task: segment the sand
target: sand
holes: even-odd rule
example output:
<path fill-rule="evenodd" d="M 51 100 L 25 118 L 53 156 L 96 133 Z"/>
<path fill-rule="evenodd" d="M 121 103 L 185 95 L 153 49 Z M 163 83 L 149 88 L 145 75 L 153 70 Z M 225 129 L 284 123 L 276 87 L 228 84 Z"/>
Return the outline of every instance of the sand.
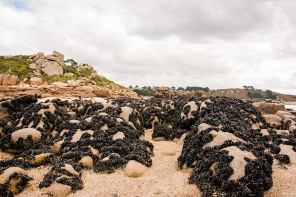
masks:
<path fill-rule="evenodd" d="M 155 156 L 153 158 L 153 164 L 143 176 L 138 178 L 130 178 L 125 176 L 123 169 L 117 170 L 111 174 L 96 173 L 91 170 L 84 170 L 82 174 L 82 180 L 84 184 L 84 189 L 76 191 L 76 192 L 69 195 L 69 197 L 89 197 L 96 196 L 103 197 L 107 196 L 132 197 L 136 196 L 143 197 L 150 197 L 154 196 L 158 197 L 173 197 L 177 196 L 188 197 L 197 197 L 202 195 L 195 185 L 188 185 L 188 178 L 191 170 L 177 170 L 177 159 L 180 154 L 182 149 L 182 145 L 169 141 L 153 141 L 151 137 L 151 131 L 146 131 L 144 139 L 153 143 Z M 274 171 L 273 175 L 274 185 L 271 189 L 265 193 L 265 196 L 270 197 L 291 197 L 296 195 L 296 164 L 287 165 L 287 169 L 283 169 L 280 165 L 274 163 L 273 167 Z M 30 182 L 30 186 L 17 196 L 21 197 L 38 196 L 48 196 L 41 194 L 45 191 L 39 189 L 38 186 L 43 177 L 51 168 L 49 165 L 37 168 L 28 171 L 28 175 L 35 179 Z M 166 153 L 170 151 L 170 155 Z"/>

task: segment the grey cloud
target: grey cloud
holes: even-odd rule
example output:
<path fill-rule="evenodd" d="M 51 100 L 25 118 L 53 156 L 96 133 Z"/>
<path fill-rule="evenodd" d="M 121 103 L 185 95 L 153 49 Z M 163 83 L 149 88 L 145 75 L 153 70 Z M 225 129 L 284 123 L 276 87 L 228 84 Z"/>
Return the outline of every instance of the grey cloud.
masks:
<path fill-rule="evenodd" d="M 155 38 L 159 39 L 166 36 L 173 35 L 177 35 L 185 39 L 196 40 L 205 37 L 214 37 L 231 39 L 239 37 L 242 34 L 258 30 L 263 30 L 271 27 L 272 24 L 270 19 L 273 17 L 273 1 L 269 1 L 229 0 L 224 1 L 216 0 L 199 1 L 191 0 L 186 0 L 181 2 L 177 0 L 161 0 L 152 2 L 150 1 L 141 0 L 137 1 L 132 1 L 128 4 L 125 4 L 129 10 L 131 9 L 136 24 L 130 30 L 131 33 L 143 35 L 149 38 Z"/>

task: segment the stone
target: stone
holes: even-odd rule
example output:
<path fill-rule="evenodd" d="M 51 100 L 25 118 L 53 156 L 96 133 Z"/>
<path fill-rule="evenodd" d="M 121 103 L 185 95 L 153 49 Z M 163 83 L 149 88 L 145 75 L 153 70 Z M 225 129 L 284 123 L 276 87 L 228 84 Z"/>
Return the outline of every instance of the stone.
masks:
<path fill-rule="evenodd" d="M 110 95 L 108 90 L 102 89 L 97 88 L 99 87 L 93 86 L 92 85 L 93 91 L 96 97 L 109 97 Z"/>
<path fill-rule="evenodd" d="M 257 107 L 263 114 L 274 114 L 278 111 L 280 110 L 283 111 L 285 110 L 285 105 L 282 103 L 272 103 L 260 102 L 256 102 L 258 103 L 253 103 L 253 106 Z"/>
<path fill-rule="evenodd" d="M 26 171 L 24 169 L 17 167 L 9 167 L 8 169 L 4 170 L 2 174 L 0 176 L 0 187 L 2 191 L 1 192 L 1 196 L 13 196 L 19 193 L 26 187 L 28 183 L 31 179 L 28 175 Z M 8 187 L 3 187 L 4 185 L 8 185 Z M 10 176 L 15 175 L 17 176 L 12 177 Z"/>
<path fill-rule="evenodd" d="M 0 74 L 0 84 L 1 86 L 4 76 L 4 74 Z"/>
<path fill-rule="evenodd" d="M 31 69 L 35 69 L 33 70 L 37 69 L 37 65 L 34 63 L 30 64 L 29 67 Z"/>
<path fill-rule="evenodd" d="M 125 169 L 124 172 L 127 177 L 134 178 L 140 177 L 146 173 L 148 169 L 149 168 L 144 165 L 134 160 L 130 160 L 127 164 Z"/>
<path fill-rule="evenodd" d="M 92 97 L 96 95 L 93 93 L 93 88 L 89 86 L 78 86 L 80 87 L 76 87 L 74 90 L 79 92 L 83 97 Z"/>
<path fill-rule="evenodd" d="M 285 111 L 280 110 L 278 111 L 277 111 L 275 115 L 276 115 L 282 118 L 283 119 L 288 118 L 294 120 L 295 120 L 295 116 L 290 113 L 291 112 Z"/>
<path fill-rule="evenodd" d="M 67 87 L 68 85 L 68 83 L 64 83 L 59 81 L 60 82 L 53 82 L 52 84 L 59 87 Z"/>
<path fill-rule="evenodd" d="M 46 60 L 42 63 L 42 64 L 41 68 L 42 67 L 41 71 L 50 76 L 57 75 L 61 75 L 63 74 L 63 70 L 62 66 L 60 66 L 57 62 L 53 61 L 50 61 Z"/>
<path fill-rule="evenodd" d="M 22 129 L 15 131 L 11 134 L 11 140 L 15 143 L 21 138 L 23 138 L 25 140 L 30 136 L 32 136 L 32 140 L 33 142 L 37 142 L 41 140 L 41 132 L 33 128 L 25 128 L 23 129 Z"/>
<path fill-rule="evenodd" d="M 35 61 L 39 59 L 45 59 L 45 56 L 43 52 L 38 52 L 37 54 L 33 56 L 33 60 Z"/>
<path fill-rule="evenodd" d="M 80 161 L 77 163 L 84 165 L 82 166 L 87 167 L 92 168 L 93 166 L 93 159 L 89 156 L 85 156 L 83 157 L 82 157 Z"/>
<path fill-rule="evenodd" d="M 79 86 L 79 82 L 74 80 L 68 80 L 67 83 L 69 87 L 75 87 Z"/>
<path fill-rule="evenodd" d="M 11 75 L 8 80 L 7 83 L 9 85 L 17 85 L 18 83 L 18 77 L 14 75 Z"/>
<path fill-rule="evenodd" d="M 62 184 L 60 183 L 54 182 L 50 187 L 42 189 L 45 192 L 50 194 L 50 196 L 57 197 L 65 197 L 72 193 L 71 189 L 71 186 Z"/>
<path fill-rule="evenodd" d="M 273 114 L 265 114 L 267 115 L 263 115 L 263 116 L 266 120 L 269 124 L 270 122 L 271 127 L 274 128 L 279 128 L 281 125 L 281 120 L 283 119 L 278 116 Z"/>
<path fill-rule="evenodd" d="M 88 64 L 83 63 L 79 64 L 79 66 L 77 68 L 78 71 L 82 70 L 87 69 L 93 70 L 93 66 L 92 66 Z"/>
<path fill-rule="evenodd" d="M 118 132 L 112 136 L 112 140 L 123 139 L 125 136 L 123 132 Z"/>
<path fill-rule="evenodd" d="M 42 85 L 43 83 L 43 79 L 35 77 L 32 77 L 30 80 L 30 84 L 33 85 Z"/>
<path fill-rule="evenodd" d="M 10 77 L 10 75 L 6 74 L 3 76 L 2 83 L 2 85 L 8 85 L 8 81 Z"/>

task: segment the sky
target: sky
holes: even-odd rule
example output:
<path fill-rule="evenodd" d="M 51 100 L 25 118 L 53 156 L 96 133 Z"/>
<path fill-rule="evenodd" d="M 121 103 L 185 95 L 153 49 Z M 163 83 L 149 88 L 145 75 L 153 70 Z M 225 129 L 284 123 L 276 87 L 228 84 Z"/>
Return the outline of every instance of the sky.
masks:
<path fill-rule="evenodd" d="M 177 87 L 196 86 L 207 87 L 211 89 L 230 88 L 242 88 L 244 85 L 262 89 L 268 89 L 283 93 L 296 94 L 296 0 L 290 0 L 160 0 L 154 1 L 146 0 L 19 0 L 0 0 L 0 55 L 6 55 L 35 54 L 40 51 L 50 55 L 54 49 L 64 54 L 66 59 L 73 59 L 80 63 L 87 63 L 94 66 L 98 73 L 124 86 L 173 86 Z"/>

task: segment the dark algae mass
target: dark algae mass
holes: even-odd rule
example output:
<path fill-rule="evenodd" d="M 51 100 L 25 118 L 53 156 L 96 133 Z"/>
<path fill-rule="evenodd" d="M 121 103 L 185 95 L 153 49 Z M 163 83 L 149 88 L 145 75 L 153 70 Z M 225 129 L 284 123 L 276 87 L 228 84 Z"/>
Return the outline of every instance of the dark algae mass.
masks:
<path fill-rule="evenodd" d="M 174 99 L 155 98 L 147 99 L 121 98 L 105 100 L 84 100 L 80 99 L 68 100 L 55 99 L 43 101 L 38 101 L 37 95 L 27 95 L 20 98 L 0 99 L 0 147 L 3 152 L 13 154 L 13 158 L 0 160 L 0 196 L 13 196 L 23 191 L 32 179 L 26 172 L 30 169 L 45 165 L 52 167 L 39 184 L 40 188 L 55 188 L 67 186 L 71 192 L 83 189 L 84 185 L 81 177 L 85 169 L 100 173 L 113 173 L 116 169 L 125 168 L 128 162 L 133 160 L 147 167 L 152 167 L 153 143 L 142 139 L 145 132 L 152 132 L 153 140 L 167 140 L 184 139 L 183 149 L 177 161 L 179 169 L 186 168 L 194 169 L 189 177 L 189 183 L 194 184 L 201 190 L 204 196 L 248 196 L 260 197 L 273 186 L 272 172 L 272 164 L 276 160 L 283 166 L 290 163 L 290 156 L 281 152 L 283 147 L 296 151 L 296 129 L 289 132 L 281 132 L 271 128 L 269 124 L 258 109 L 248 102 L 237 99 L 224 97 L 182 97 Z M 282 121 L 281 128 L 287 128 L 292 122 Z"/>

